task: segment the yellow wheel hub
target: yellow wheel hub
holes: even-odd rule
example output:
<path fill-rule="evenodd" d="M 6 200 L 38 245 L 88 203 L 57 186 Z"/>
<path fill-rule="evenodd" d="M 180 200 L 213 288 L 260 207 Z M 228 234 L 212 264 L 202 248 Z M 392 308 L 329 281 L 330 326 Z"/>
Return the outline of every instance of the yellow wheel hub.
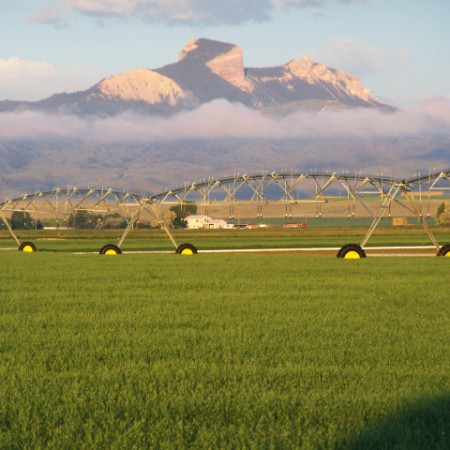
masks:
<path fill-rule="evenodd" d="M 181 254 L 184 255 L 193 255 L 194 253 L 190 248 L 186 248 L 182 250 Z"/>
<path fill-rule="evenodd" d="M 444 257 L 450 257 L 450 251 L 447 251 L 449 252 L 445 253 Z"/>
<path fill-rule="evenodd" d="M 34 248 L 29 245 L 25 245 L 27 246 L 24 246 L 22 250 L 24 252 L 31 253 L 35 250 L 32 249 Z"/>
<path fill-rule="evenodd" d="M 352 250 L 352 251 L 347 252 L 344 257 L 344 259 L 360 259 L 360 254 L 359 256 L 358 252 Z"/>
<path fill-rule="evenodd" d="M 105 253 L 105 255 L 117 255 L 117 252 L 113 249 L 108 249 Z"/>

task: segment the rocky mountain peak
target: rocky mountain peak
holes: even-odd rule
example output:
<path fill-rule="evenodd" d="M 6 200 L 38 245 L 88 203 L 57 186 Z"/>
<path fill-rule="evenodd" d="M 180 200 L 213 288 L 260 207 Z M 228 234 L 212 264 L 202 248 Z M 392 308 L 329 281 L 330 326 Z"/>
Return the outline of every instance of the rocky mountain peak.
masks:
<path fill-rule="evenodd" d="M 198 48 L 198 43 L 197 45 L 198 39 L 193 39 L 188 42 L 179 53 L 179 61 L 183 60 L 184 58 L 193 52 Z"/>
<path fill-rule="evenodd" d="M 312 61 L 309 57 L 305 57 L 301 60 L 292 60 L 283 66 L 294 75 L 312 84 L 318 81 L 318 79 L 329 81 L 333 78 L 333 69 L 328 68 L 326 65 Z"/>
<path fill-rule="evenodd" d="M 200 62 L 206 63 L 220 55 L 226 53 L 234 47 L 237 47 L 233 44 L 227 43 L 204 38 L 198 38 L 200 39 L 195 39 L 188 42 L 179 53 L 179 60 L 188 59 L 192 59 Z"/>
<path fill-rule="evenodd" d="M 338 90 L 351 96 L 360 98 L 365 101 L 372 101 L 369 90 L 365 88 L 357 78 L 347 73 L 333 69 L 323 64 L 312 61 L 309 57 L 305 57 L 301 60 L 292 60 L 283 66 L 295 76 L 302 79 L 310 84 L 314 84 L 320 82 L 329 84 Z"/>
<path fill-rule="evenodd" d="M 251 84 L 245 78 L 245 73 L 242 48 L 237 45 L 212 40 L 203 38 L 192 40 L 187 43 L 179 53 L 179 60 L 191 59 L 204 64 L 214 73 L 229 83 L 239 88 L 247 91 L 251 91 Z"/>
<path fill-rule="evenodd" d="M 186 93 L 172 80 L 154 71 L 142 68 L 106 78 L 97 85 L 97 92 L 101 95 L 107 98 L 114 98 L 126 101 L 143 101 L 152 104 L 157 104 L 164 101 L 173 106 L 186 96 Z M 91 98 L 97 94 L 92 94 Z"/>

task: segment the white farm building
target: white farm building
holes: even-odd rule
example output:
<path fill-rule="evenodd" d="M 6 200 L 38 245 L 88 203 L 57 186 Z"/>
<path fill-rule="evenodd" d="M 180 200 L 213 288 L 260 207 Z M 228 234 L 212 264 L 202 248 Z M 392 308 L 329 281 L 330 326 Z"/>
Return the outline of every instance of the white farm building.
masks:
<path fill-rule="evenodd" d="M 187 224 L 187 228 L 192 229 L 221 229 L 226 227 L 227 223 L 224 219 L 213 219 L 205 215 L 191 215 L 186 217 Z"/>

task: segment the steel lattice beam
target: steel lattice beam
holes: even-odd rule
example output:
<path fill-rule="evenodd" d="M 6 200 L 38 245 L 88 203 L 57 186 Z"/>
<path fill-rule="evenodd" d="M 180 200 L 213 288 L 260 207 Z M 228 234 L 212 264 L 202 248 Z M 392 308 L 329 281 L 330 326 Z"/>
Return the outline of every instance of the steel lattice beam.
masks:
<path fill-rule="evenodd" d="M 364 197 L 377 196 L 381 199 L 381 207 L 362 242 L 362 246 L 366 244 L 385 211 L 398 196 L 416 190 L 429 192 L 436 191 L 450 191 L 450 169 L 435 172 L 430 172 L 426 175 L 415 175 L 407 179 L 374 175 L 314 171 L 264 172 L 207 179 L 150 195 L 117 190 L 110 188 L 94 188 L 80 189 L 76 187 L 58 188 L 49 191 L 26 194 L 0 203 L 0 217 L 5 223 L 16 241 L 20 242 L 7 222 L 7 216 L 17 211 L 26 212 L 30 214 L 53 214 L 60 217 L 83 211 L 101 214 L 118 213 L 128 221 L 128 227 L 121 239 L 120 244 L 133 226 L 141 211 L 145 209 L 161 222 L 161 207 L 165 204 L 177 203 L 181 204 L 192 201 L 207 205 L 214 204 L 225 204 L 230 206 L 230 211 L 238 201 L 247 200 L 258 205 L 258 214 L 262 214 L 262 205 L 270 198 L 270 202 L 279 202 L 287 205 L 307 200 L 322 201 L 338 197 L 359 201 L 368 213 L 372 213 L 364 202 Z M 421 207 L 412 203 L 411 196 L 407 196 L 411 206 L 409 210 L 418 215 L 423 223 Z M 429 230 L 427 230 L 431 240 L 437 245 Z M 345 196 L 341 195 L 340 189 L 344 190 Z M 170 232 L 166 230 L 171 238 Z"/>

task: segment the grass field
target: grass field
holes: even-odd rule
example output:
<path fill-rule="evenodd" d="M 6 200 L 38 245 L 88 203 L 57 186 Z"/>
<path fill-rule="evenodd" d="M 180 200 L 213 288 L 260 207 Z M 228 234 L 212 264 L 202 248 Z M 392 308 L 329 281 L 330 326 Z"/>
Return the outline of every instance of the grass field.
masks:
<path fill-rule="evenodd" d="M 168 448 L 447 449 L 450 445 L 450 348 L 449 258 L 370 258 L 354 261 L 322 256 L 274 255 L 123 255 L 119 257 L 43 252 L 28 254 L 2 251 L 0 257 L 2 270 L 0 340 L 2 362 L 0 372 L 1 397 L 0 404 L 1 448 Z"/>

